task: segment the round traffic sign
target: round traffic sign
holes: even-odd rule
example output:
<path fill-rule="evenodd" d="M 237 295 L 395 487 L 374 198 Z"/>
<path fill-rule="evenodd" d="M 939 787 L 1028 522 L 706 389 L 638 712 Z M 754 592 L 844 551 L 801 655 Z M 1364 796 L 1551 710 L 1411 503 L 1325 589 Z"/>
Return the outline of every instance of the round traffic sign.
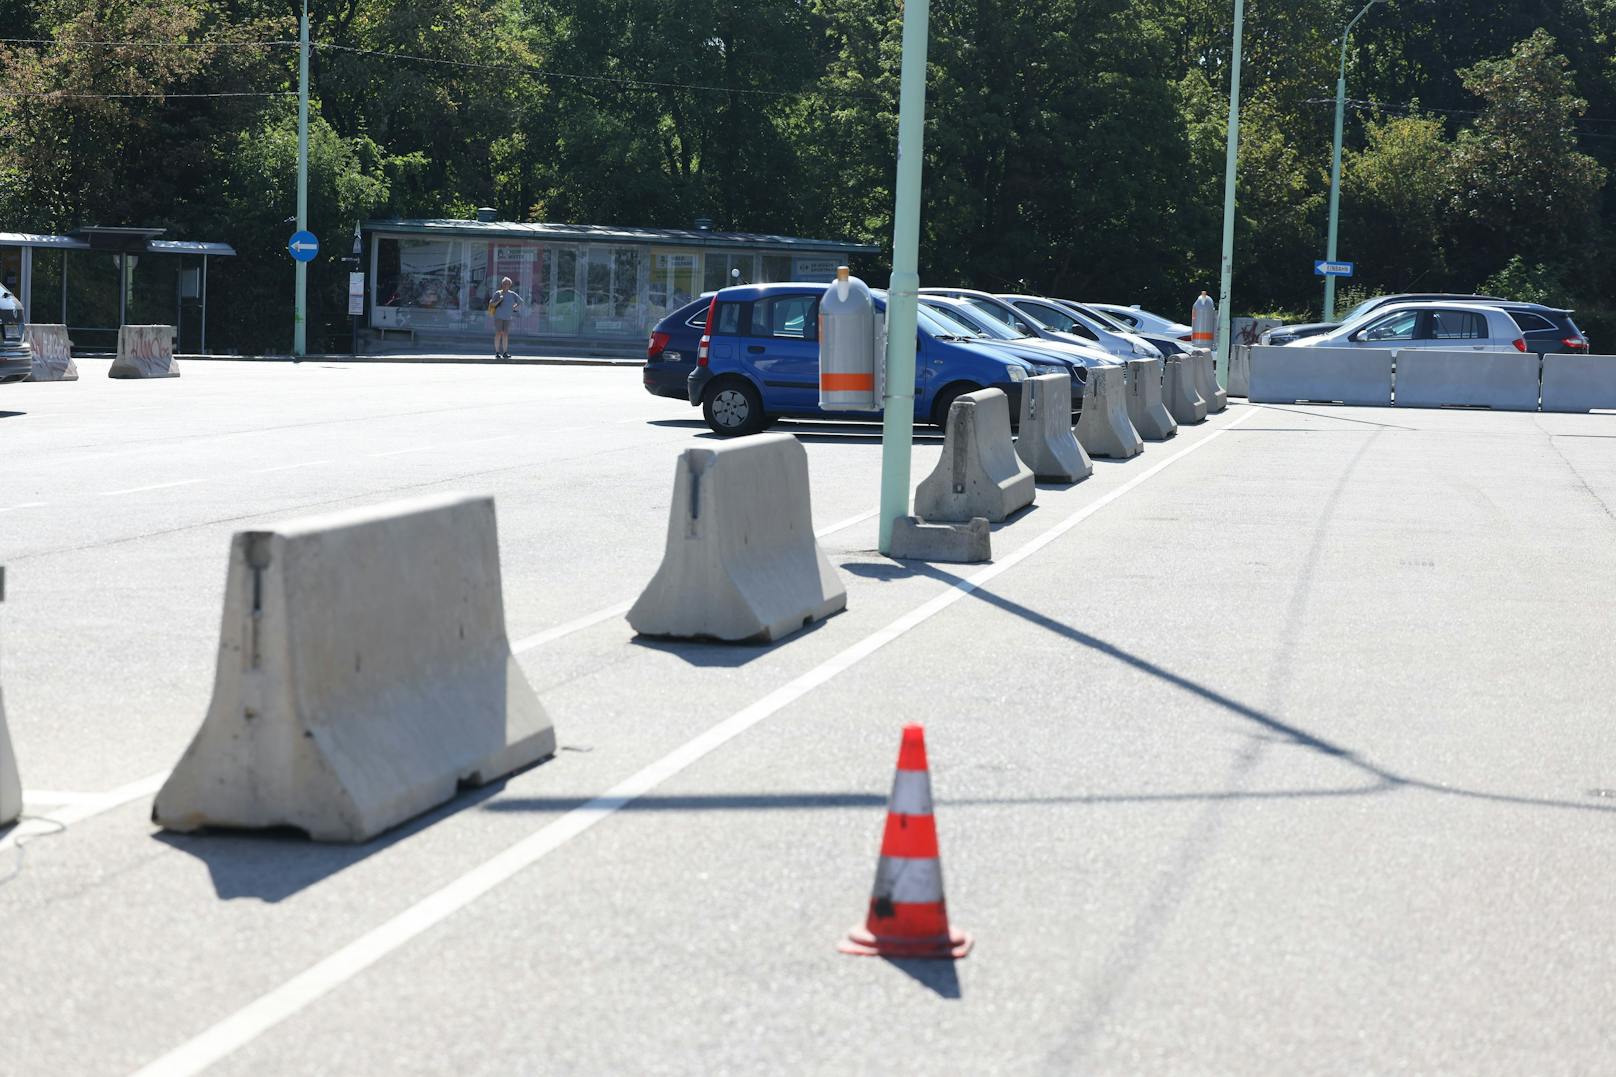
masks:
<path fill-rule="evenodd" d="M 319 243 L 317 237 L 309 231 L 299 230 L 292 235 L 288 243 L 288 250 L 294 260 L 301 262 L 310 262 L 317 256 L 319 249 Z"/>

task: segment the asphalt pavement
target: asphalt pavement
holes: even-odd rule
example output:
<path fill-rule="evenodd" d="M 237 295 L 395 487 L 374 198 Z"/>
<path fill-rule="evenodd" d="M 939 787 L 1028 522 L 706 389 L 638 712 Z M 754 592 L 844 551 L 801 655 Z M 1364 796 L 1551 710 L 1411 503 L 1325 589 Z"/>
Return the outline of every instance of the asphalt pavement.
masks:
<path fill-rule="evenodd" d="M 90 359 L 79 383 L 0 387 L 1 686 L 32 819 L 0 836 L 0 1071 L 20 1074 L 591 1073 L 1600 1073 L 1612 1068 L 1609 881 L 1616 869 L 1616 417 L 1241 404 L 1073 487 L 1040 486 L 1036 506 L 995 530 L 991 566 L 896 563 L 874 553 L 880 448 L 876 427 L 784 422 L 809 451 L 815 526 L 849 590 L 848 611 L 771 648 L 637 641 L 621 615 L 661 557 L 677 453 L 709 436 L 694 408 L 645 395 L 634 372 L 607 368 L 194 362 L 177 381 L 114 382 Z M 449 490 L 495 496 L 508 623 L 521 665 L 557 724 L 557 757 L 357 847 L 315 845 L 293 835 L 165 834 L 149 824 L 150 791 L 186 745 L 208 705 L 230 534 L 296 515 Z M 958 964 L 840 956 L 834 946 L 866 909 L 901 725 L 926 724 L 949 910 L 977 947 Z M 913 455 L 917 483 L 937 458 L 941 438 L 922 430 Z"/>

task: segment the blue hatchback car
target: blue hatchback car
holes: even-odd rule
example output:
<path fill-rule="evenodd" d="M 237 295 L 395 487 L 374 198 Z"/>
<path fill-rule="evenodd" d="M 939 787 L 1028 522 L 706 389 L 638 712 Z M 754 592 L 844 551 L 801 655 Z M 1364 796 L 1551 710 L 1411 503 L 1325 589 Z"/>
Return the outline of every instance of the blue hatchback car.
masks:
<path fill-rule="evenodd" d="M 816 283 L 779 283 L 725 288 L 712 297 L 694 368 L 687 381 L 687 400 L 700 408 L 711 430 L 725 437 L 759 432 L 779 417 L 871 420 L 880 413 L 830 413 L 819 408 L 818 304 L 828 285 Z M 954 398 L 982 388 L 997 388 L 1009 395 L 1012 417 L 1018 413 L 1021 383 L 1037 373 L 1071 373 L 1071 366 L 1054 361 L 1042 366 L 996 349 L 928 329 L 928 317 L 922 310 L 916 344 L 915 412 L 917 419 L 943 426 Z M 884 311 L 884 296 L 876 296 L 877 311 Z"/>
<path fill-rule="evenodd" d="M 663 317 L 653 328 L 648 339 L 647 358 L 643 373 L 643 383 L 646 390 L 653 395 L 682 399 L 686 398 L 688 376 L 695 369 L 697 348 L 705 329 L 705 323 L 713 292 L 683 304 Z"/>

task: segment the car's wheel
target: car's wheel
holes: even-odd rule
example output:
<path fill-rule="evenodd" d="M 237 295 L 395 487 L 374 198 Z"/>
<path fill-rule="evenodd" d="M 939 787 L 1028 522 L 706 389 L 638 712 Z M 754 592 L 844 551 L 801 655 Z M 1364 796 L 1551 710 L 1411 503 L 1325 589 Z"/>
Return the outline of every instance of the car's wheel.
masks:
<path fill-rule="evenodd" d="M 764 429 L 766 423 L 761 396 L 755 387 L 744 379 L 731 377 L 718 380 L 709 386 L 703 396 L 703 416 L 712 430 L 723 437 L 743 436 L 756 433 Z"/>
<path fill-rule="evenodd" d="M 935 398 L 930 419 L 932 424 L 941 429 L 946 429 L 947 418 L 953 402 L 962 395 L 980 390 L 981 386 L 970 383 L 958 383 L 945 387 Z"/>

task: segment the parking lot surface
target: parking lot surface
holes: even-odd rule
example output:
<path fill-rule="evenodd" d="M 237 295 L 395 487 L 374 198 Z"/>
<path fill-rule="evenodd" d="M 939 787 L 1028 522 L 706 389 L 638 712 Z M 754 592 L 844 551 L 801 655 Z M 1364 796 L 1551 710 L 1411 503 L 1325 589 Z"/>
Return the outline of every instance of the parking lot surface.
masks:
<path fill-rule="evenodd" d="M 1260 406 L 1242 403 L 1072 487 L 1040 486 L 1036 506 L 995 530 L 991 566 L 897 563 L 874 553 L 880 448 L 876 427 L 784 422 L 808 448 L 815 528 L 848 589 L 848 611 L 771 648 L 637 641 L 621 615 L 661 558 L 676 454 L 711 437 L 695 410 L 644 394 L 634 370 L 194 362 L 179 380 L 121 383 L 88 359 L 80 382 L 0 388 L 0 564 L 0 683 L 32 820 L 0 837 L 0 1070 L 17 1074 L 227 1073 L 1589 1073 L 1610 1068 L 1616 804 L 1616 416 Z M 561 739 L 556 757 L 357 847 L 317 845 L 292 835 L 168 834 L 149 824 L 151 792 L 199 725 L 210 697 L 230 534 L 291 516 L 452 490 L 496 497 L 509 636 Z M 926 724 L 949 914 L 978 941 L 958 964 L 840 956 L 835 945 L 866 909 L 901 725 Z M 937 459 L 942 439 L 921 429 L 913 455 L 917 483 Z"/>

